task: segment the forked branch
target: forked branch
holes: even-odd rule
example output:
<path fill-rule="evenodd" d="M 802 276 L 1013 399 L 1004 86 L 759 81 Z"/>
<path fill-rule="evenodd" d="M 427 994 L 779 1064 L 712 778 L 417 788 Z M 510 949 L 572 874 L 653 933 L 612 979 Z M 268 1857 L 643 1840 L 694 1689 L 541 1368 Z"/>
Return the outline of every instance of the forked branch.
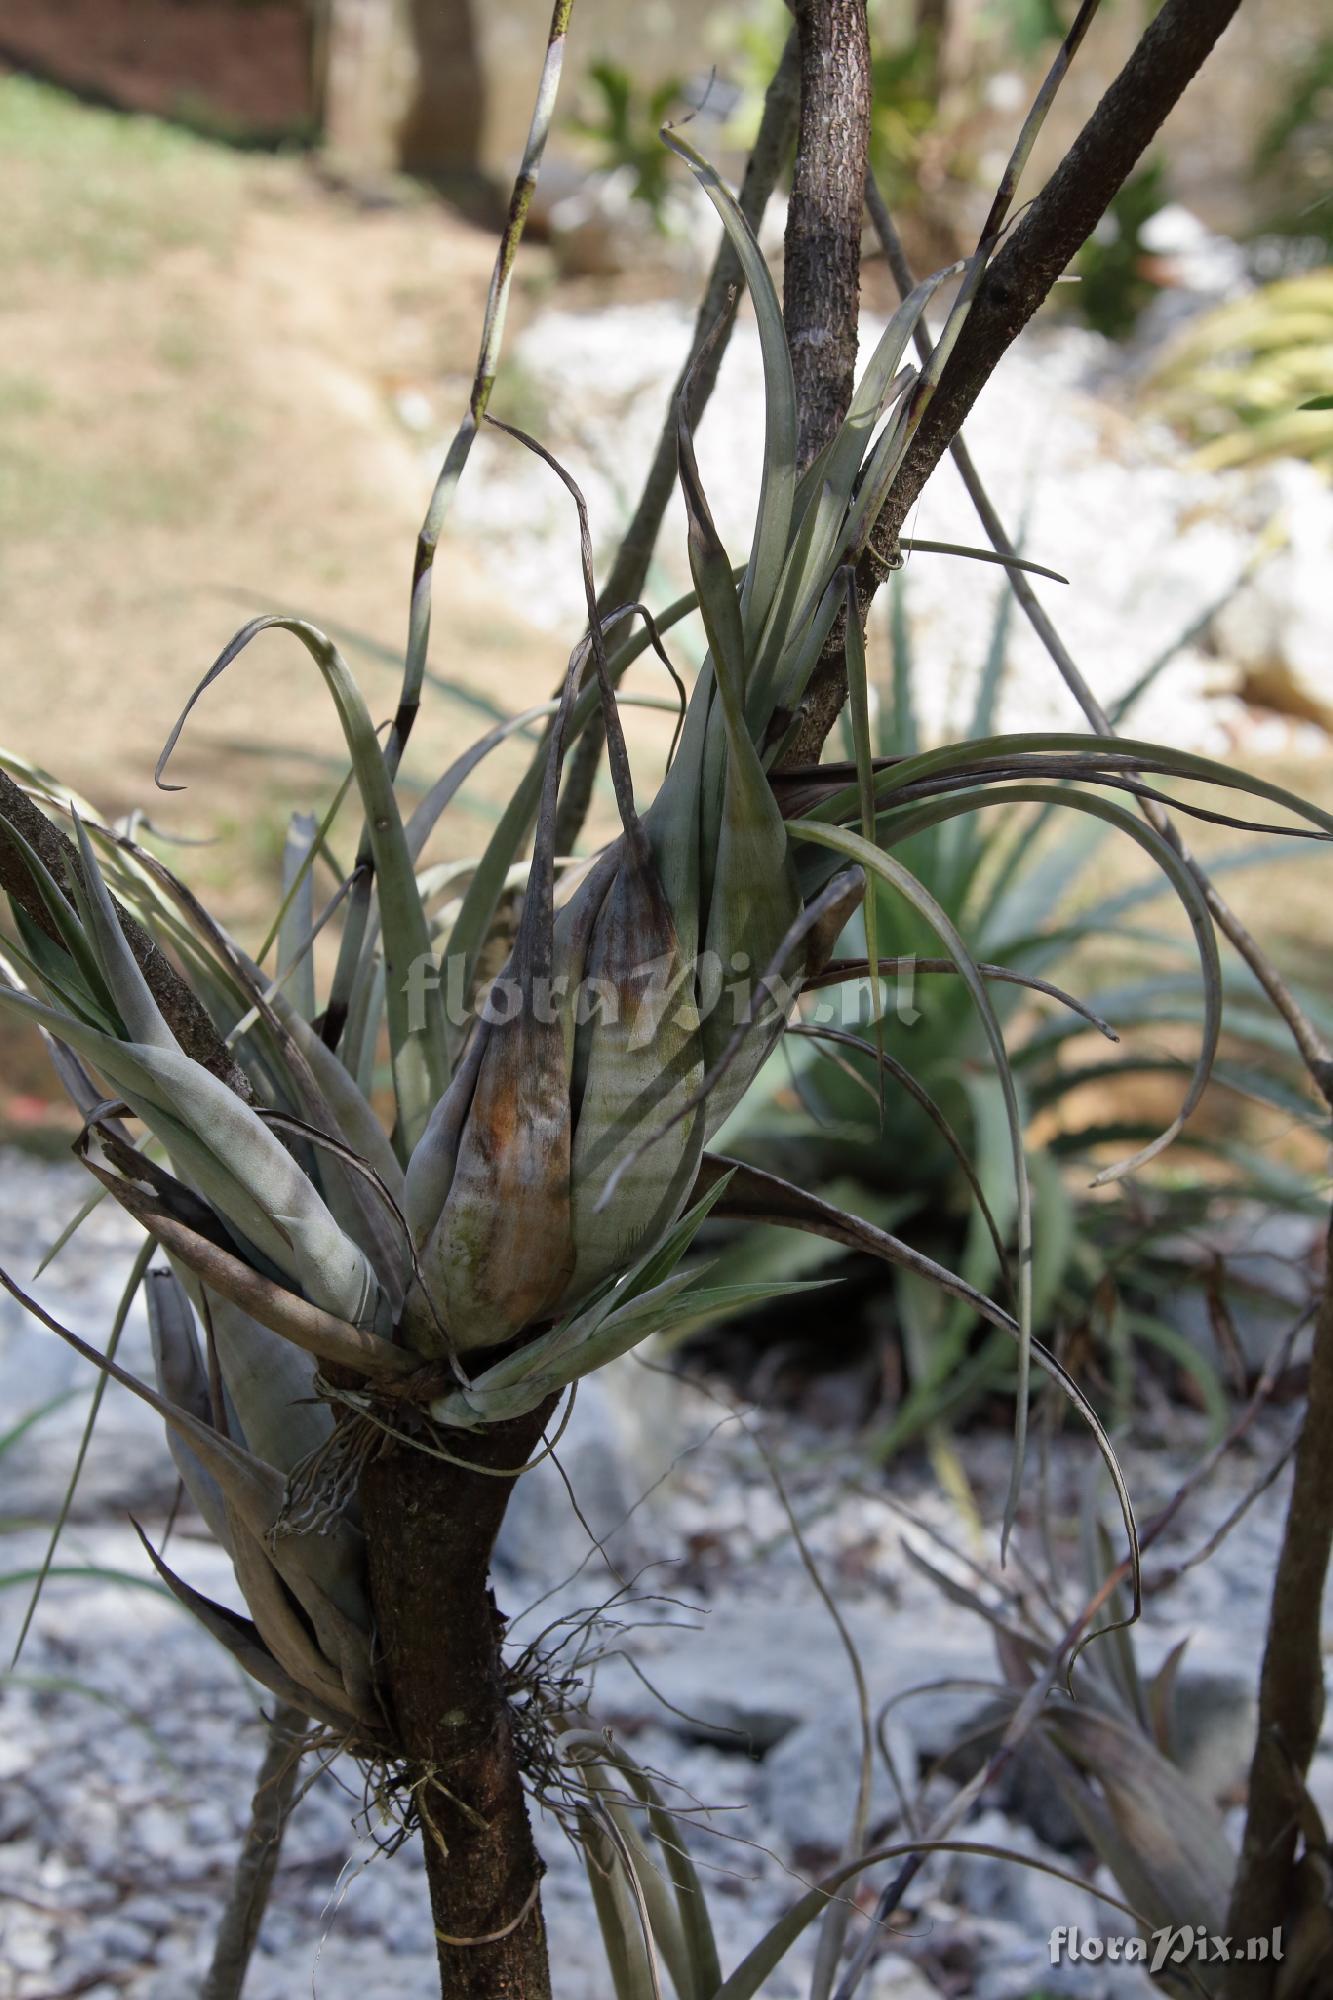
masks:
<path fill-rule="evenodd" d="M 990 263 L 858 569 L 858 590 L 864 604 L 875 592 L 893 562 L 903 521 L 1005 352 L 1047 296 L 1100 219 L 1238 9 L 1241 0 L 1166 0 L 1046 186 Z M 840 647 L 827 650 L 814 676 L 786 760 L 794 765 L 814 762 L 846 699 L 845 664 Z"/>

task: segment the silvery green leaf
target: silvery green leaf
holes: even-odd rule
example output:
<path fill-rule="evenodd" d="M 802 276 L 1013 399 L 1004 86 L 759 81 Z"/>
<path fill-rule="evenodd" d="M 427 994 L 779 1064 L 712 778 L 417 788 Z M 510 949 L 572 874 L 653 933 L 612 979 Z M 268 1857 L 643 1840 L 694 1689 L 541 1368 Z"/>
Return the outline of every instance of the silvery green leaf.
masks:
<path fill-rule="evenodd" d="M 308 1177 L 260 1117 L 217 1078 L 177 1050 L 115 1045 L 92 1058 L 108 1071 L 170 1150 L 187 1136 L 190 1158 L 180 1166 L 198 1176 L 201 1193 L 262 1249 L 318 1306 L 357 1325 L 373 1326 L 379 1308 L 379 1286 L 366 1257 L 336 1223 Z M 269 1226 L 256 1235 L 255 1211 Z"/>
<path fill-rule="evenodd" d="M 207 1303 L 221 1374 L 239 1420 L 247 1449 L 285 1475 L 328 1440 L 334 1428 L 329 1404 L 315 1398 L 315 1364 L 298 1348 L 249 1316 L 222 1295 L 212 1293 Z"/>
<path fill-rule="evenodd" d="M 130 950 L 83 821 L 76 813 L 74 822 L 82 869 L 82 879 L 75 878 L 75 894 L 85 933 L 124 1028 L 127 1040 L 166 1049 L 177 1049 L 177 1042 L 155 1001 L 136 959 Z"/>
<path fill-rule="evenodd" d="M 251 1268 L 228 1249 L 200 1233 L 146 1189 L 88 1160 L 87 1167 L 160 1243 L 169 1255 L 266 1326 L 315 1356 L 372 1377 L 411 1372 L 418 1364 L 412 1355 L 379 1336 L 342 1321 Z"/>
<path fill-rule="evenodd" d="M 156 1572 L 175 1597 L 236 1660 L 243 1670 L 286 1704 L 343 1733 L 354 1718 L 348 1707 L 323 1703 L 317 1694 L 294 1679 L 269 1652 L 253 1622 L 203 1596 L 170 1570 L 138 1528 L 139 1537 Z"/>
<path fill-rule="evenodd" d="M 317 1644 L 262 1540 L 234 1510 L 230 1514 L 231 1547 L 236 1579 L 263 1642 L 296 1684 L 309 1691 L 323 1708 L 334 1709 L 344 1706 L 368 1719 L 373 1711 L 364 1708 L 346 1688 L 338 1665 L 328 1657 L 323 1644 Z"/>
<path fill-rule="evenodd" d="M 197 1339 L 193 1310 L 180 1280 L 170 1271 L 157 1270 L 146 1274 L 146 1296 L 158 1392 L 170 1403 L 193 1416 L 200 1424 L 211 1425 L 211 1403 L 207 1376 Z M 166 1425 L 168 1447 L 179 1474 L 203 1520 L 223 1548 L 231 1550 L 231 1532 L 224 1495 L 212 1473 L 207 1470 L 189 1444 L 172 1426 Z"/>
<path fill-rule="evenodd" d="M 324 1310 L 357 1326 L 373 1326 L 380 1311 L 380 1289 L 366 1257 L 339 1227 L 301 1168 L 255 1113 L 220 1080 L 178 1050 L 121 1043 L 28 996 L 0 987 L 0 1009 L 22 1012 L 74 1047 L 103 1072 L 168 1148 L 184 1154 L 180 1164 L 210 1202 Z"/>
<path fill-rule="evenodd" d="M 73 1504 L 102 1404 L 107 1378 L 103 1373 L 97 1379 L 88 1415 L 83 1428 L 72 1471 L 42 1558 L 15 1645 L 11 1666 L 17 1663 L 27 1638 Z M 133 1303 L 144 1277 L 152 1251 L 152 1243 L 144 1243 L 137 1252 L 118 1302 L 107 1343 L 107 1356 L 114 1359 Z"/>
<path fill-rule="evenodd" d="M 365 1584 L 363 1543 L 359 1531 L 344 1518 L 324 1533 L 282 1531 L 286 1483 L 274 1469 L 189 1411 L 174 1405 L 51 1316 L 0 1269 L 0 1282 L 28 1311 L 96 1367 L 154 1409 L 190 1448 L 221 1490 L 228 1511 L 233 1547 L 238 1550 L 240 1525 L 271 1555 L 273 1566 L 307 1613 L 321 1651 L 334 1666 L 359 1710 L 370 1704 L 370 1616 Z"/>
<path fill-rule="evenodd" d="M 787 832 L 749 731 L 745 711 L 747 660 L 745 636 L 730 568 L 707 503 L 686 422 L 679 426 L 680 475 L 689 524 L 689 554 L 715 675 L 721 746 L 712 761 L 721 763 L 715 793 L 707 745 L 699 773 L 708 877 L 707 921 L 702 940 L 709 959 L 721 967 L 742 966 L 756 979 L 771 961 L 800 906 Z M 781 1013 L 770 1008 L 766 1032 L 750 1035 L 743 1055 L 708 1105 L 707 1129 L 716 1129 L 757 1069 L 781 1028 Z M 735 1024 L 723 1006 L 706 1009 L 702 1025 L 703 1054 L 709 1072 L 729 1041 Z M 683 741 L 678 761 L 683 767 L 690 747 Z M 696 901 L 702 902 L 702 885 L 695 890 Z"/>
<path fill-rule="evenodd" d="M 559 1738 L 561 1753 L 595 1758 L 623 1778 L 643 1807 L 647 1826 L 660 1850 L 661 1868 L 674 1894 L 676 1906 L 674 1925 L 654 1914 L 653 1931 L 663 1951 L 679 2000 L 711 2000 L 721 1982 L 720 1962 L 703 1885 L 690 1855 L 686 1830 L 682 1817 L 672 1813 L 648 1775 L 609 1736 L 571 1730 Z M 639 1874 L 647 1895 L 653 1863 L 648 1859 Z M 672 1939 L 673 1951 L 667 1951 L 667 1938 Z"/>
<path fill-rule="evenodd" d="M 282 858 L 283 913 L 278 932 L 278 978 L 292 1006 L 304 1021 L 313 1020 L 316 1009 L 315 969 L 311 946 L 315 923 L 313 869 L 317 823 L 312 815 L 294 812 L 289 822 Z"/>
<path fill-rule="evenodd" d="M 232 640 L 197 687 L 170 736 L 157 766 L 158 782 L 194 704 L 258 633 L 272 628 L 290 631 L 301 641 L 323 677 L 337 708 L 365 812 L 373 858 L 387 973 L 386 990 L 394 1078 L 404 1150 L 409 1151 L 425 1124 L 431 1104 L 447 1082 L 449 1067 L 443 1008 L 438 991 L 429 979 L 411 979 L 411 968 L 431 960 L 430 940 L 391 778 L 365 703 L 335 644 L 317 628 L 302 619 L 268 616 L 251 621 Z"/>
<path fill-rule="evenodd" d="M 705 1136 L 702 1109 L 675 1122 L 704 1079 L 704 1049 L 690 969 L 682 954 L 674 917 L 651 856 L 633 854 L 627 841 L 610 887 L 595 915 L 581 985 L 610 995 L 611 1007 L 575 1033 L 582 1072 L 572 1150 L 572 1220 L 576 1260 L 566 1299 L 576 1301 L 636 1260 L 676 1220 L 693 1184 Z M 642 1150 L 617 1185 L 616 1200 L 603 1206 L 600 1199 L 609 1175 L 643 1134 L 664 1127 L 663 1135 Z"/>
<path fill-rule="evenodd" d="M 793 840 L 810 839 L 858 862 L 870 875 L 878 875 L 929 922 L 954 962 L 973 999 L 994 1059 L 1009 1122 L 1017 1206 L 1018 1327 L 1019 1377 L 1016 1400 L 1014 1461 L 1006 1504 L 1004 1535 L 1006 1540 L 1016 1517 L 1025 1457 L 1032 1331 L 1031 1320 L 1031 1197 L 1018 1094 L 1003 1035 L 982 978 L 967 947 L 946 911 L 908 870 L 869 841 L 845 829 L 828 828 L 813 820 L 792 821 L 790 831 Z"/>
<path fill-rule="evenodd" d="M 1083 1703 L 1048 1712 L 1041 1732 L 1077 1770 L 1095 1779 L 1100 1799 L 1082 1781 L 1059 1786 L 1125 1894 L 1155 1925 L 1203 1924 L 1210 1933 L 1224 1932 L 1228 1901 L 1236 1860 L 1216 1814 L 1135 1725 L 1100 1713 Z"/>
<path fill-rule="evenodd" d="M 651 1926 L 634 1862 L 609 1812 L 580 1805 L 575 1809 L 591 1893 L 615 2000 L 663 2000 L 654 1957 Z"/>
<path fill-rule="evenodd" d="M 42 954 L 36 969 L 59 995 L 63 976 L 71 975 L 75 1000 L 86 997 L 91 1011 L 95 1016 L 114 1015 L 114 1005 L 96 954 L 77 913 L 38 854 L 17 829 L 6 823 L 6 839 L 21 857 L 42 903 L 54 937 L 49 937 L 24 912 L 20 930 L 32 954 Z"/>
<path fill-rule="evenodd" d="M 768 614 L 786 553 L 796 489 L 797 420 L 796 393 L 782 311 L 761 250 L 742 211 L 713 168 L 677 130 L 663 133 L 666 143 L 685 160 L 716 209 L 740 263 L 755 310 L 764 367 L 766 425 L 762 477 L 753 544 L 742 595 L 746 636 L 756 641 Z"/>

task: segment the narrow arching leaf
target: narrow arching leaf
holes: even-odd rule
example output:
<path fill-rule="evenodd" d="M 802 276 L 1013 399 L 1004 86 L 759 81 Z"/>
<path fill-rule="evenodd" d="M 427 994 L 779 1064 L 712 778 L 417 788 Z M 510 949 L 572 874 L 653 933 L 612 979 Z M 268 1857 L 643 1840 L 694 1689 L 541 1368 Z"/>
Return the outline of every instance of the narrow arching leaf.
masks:
<path fill-rule="evenodd" d="M 290 881 L 284 880 L 283 897 L 269 930 L 255 955 L 261 965 L 277 941 L 292 904 L 297 898 L 305 896 L 307 880 L 311 877 L 316 859 L 322 852 L 328 860 L 327 840 L 355 777 L 354 771 L 349 768 L 337 788 L 322 820 L 314 824 L 313 836 L 306 851 Z"/>
<path fill-rule="evenodd" d="M 1333 815 L 1277 784 L 1204 757 L 1161 744 L 1122 737 L 1102 740 L 1082 732 L 1032 732 L 992 737 L 961 745 L 954 744 L 906 758 L 876 775 L 876 792 L 882 808 L 893 803 L 893 792 L 943 773 L 956 777 L 983 765 L 1014 767 L 1014 776 L 1021 776 L 1020 760 L 1031 755 L 1083 756 L 1094 769 L 1147 767 L 1173 776 L 1242 791 L 1280 805 L 1325 833 L 1333 834 Z M 857 802 L 851 787 L 844 795 L 825 801 L 812 816 L 834 820 Z"/>
<path fill-rule="evenodd" d="M 883 1072 L 908 1093 L 933 1124 L 956 1161 L 973 1195 L 994 1249 L 997 1267 L 1007 1276 L 1012 1290 L 1016 1290 L 1004 1239 L 980 1178 L 964 1144 L 936 1101 L 906 1066 L 900 1063 L 883 1049 L 877 1049 L 857 1036 L 827 1027 L 798 1023 L 788 1028 L 788 1034 L 805 1035 L 816 1041 L 852 1048 L 876 1061 Z M 882 1104 L 882 1090 L 876 1093 L 876 1102 Z"/>
<path fill-rule="evenodd" d="M 213 1423 L 212 1392 L 198 1341 L 193 1308 L 177 1272 L 169 1270 L 149 1271 L 145 1288 L 158 1392 L 171 1404 L 190 1413 L 201 1424 Z M 182 1436 L 168 1425 L 166 1429 L 168 1448 L 179 1475 L 203 1520 L 223 1548 L 231 1552 L 232 1536 L 225 1497 L 212 1474 L 208 1472 Z"/>
<path fill-rule="evenodd" d="M 197 1183 L 199 1192 L 305 1290 L 312 1303 L 357 1325 L 372 1325 L 379 1314 L 380 1287 L 363 1253 L 341 1230 L 307 1177 L 257 1114 L 219 1079 L 176 1049 L 123 1044 L 21 994 L 0 987 L 0 1009 L 26 1014 L 61 1039 L 69 1041 L 106 1075 Z"/>
<path fill-rule="evenodd" d="M 686 162 L 716 209 L 740 263 L 755 310 L 764 365 L 766 426 L 763 468 L 754 540 L 742 595 L 744 629 L 752 643 L 762 629 L 777 586 L 786 550 L 796 489 L 797 419 L 795 387 L 782 313 L 763 255 L 744 215 L 714 169 L 677 130 L 666 129 L 662 135 L 667 145 Z"/>
<path fill-rule="evenodd" d="M 328 1440 L 334 1427 L 329 1406 L 316 1398 L 313 1358 L 252 1318 L 220 1294 L 209 1301 L 211 1329 L 227 1394 L 235 1408 L 247 1449 L 285 1475 Z"/>
<path fill-rule="evenodd" d="M 845 631 L 845 658 L 861 814 L 861 835 L 869 843 L 875 840 L 876 811 L 866 655 L 854 570 L 845 573 L 846 610 Z M 884 1047 L 883 1006 L 877 943 L 877 897 L 873 890 L 862 903 L 875 1046 L 881 1062 L 877 1073 L 882 1117 L 882 1082 Z"/>
<path fill-rule="evenodd" d="M 1006 1543 L 1017 1512 L 1025 1454 L 1030 1366 L 1031 1320 L 1031 1200 L 1018 1095 L 1003 1036 L 983 980 L 961 936 L 943 908 L 901 864 L 858 835 L 808 819 L 790 823 L 792 839 L 809 839 L 855 861 L 896 890 L 936 931 L 973 998 L 994 1059 L 1009 1122 L 1017 1205 L 1019 1368 L 1013 1469 L 1005 1512 L 1004 1539 Z"/>
<path fill-rule="evenodd" d="M 616 2000 L 663 2000 L 654 1959 L 651 1930 L 632 1859 L 607 1812 L 580 1805 L 576 1814 L 592 1900 Z"/>
<path fill-rule="evenodd" d="M 639 1879 L 652 1908 L 652 1927 L 680 2000 L 711 2000 L 723 1977 L 703 1885 L 691 1858 L 683 1820 L 673 1813 L 645 1771 L 609 1736 L 573 1729 L 559 1737 L 561 1755 L 575 1757 L 583 1770 L 595 1762 L 620 1775 L 641 1805 L 647 1826 L 661 1853 L 661 1868 L 675 1898 L 674 1921 L 664 1921 L 660 1903 L 650 1892 L 657 1873 L 625 1805 L 613 1807 L 623 1835 L 633 1841 L 643 1859 Z"/>
<path fill-rule="evenodd" d="M 1199 954 L 1205 1006 L 1200 1051 L 1181 1109 L 1162 1134 L 1128 1158 L 1100 1172 L 1093 1185 L 1124 1177 L 1152 1160 L 1178 1135 L 1201 1099 L 1209 1077 L 1220 1033 L 1222 986 L 1215 935 L 1207 904 L 1192 874 L 1167 841 L 1140 818 L 1108 800 L 1075 789 L 1041 785 L 1023 785 L 1007 788 L 1004 798 L 1086 812 L 1125 833 L 1151 856 L 1176 890 L 1190 920 Z M 932 825 L 984 804 L 1000 802 L 990 795 L 981 792 L 927 805 L 908 815 L 898 833 L 904 839 L 920 826 Z"/>
<path fill-rule="evenodd" d="M 713 1192 L 720 1177 L 728 1177 L 728 1185 L 718 1199 L 718 1214 L 747 1221 L 803 1230 L 915 1273 L 967 1305 L 981 1318 L 1015 1336 L 1018 1322 L 1004 1308 L 927 1255 L 881 1228 L 793 1185 L 780 1177 L 724 1156 L 705 1153 L 695 1193 Z"/>
<path fill-rule="evenodd" d="M 250 621 L 232 640 L 197 687 L 169 737 L 156 768 L 158 784 L 194 704 L 260 632 L 274 628 L 291 632 L 303 643 L 330 690 L 343 729 L 367 821 L 373 853 L 386 964 L 386 989 L 395 1089 L 406 1152 L 423 1129 L 431 1105 L 447 1084 L 449 1069 L 443 1006 L 435 977 L 426 975 L 433 964 L 431 943 L 389 771 L 363 699 L 335 644 L 318 628 L 294 617 L 267 616 Z"/>
<path fill-rule="evenodd" d="M 320 1359 L 346 1366 L 370 1377 L 408 1373 L 420 1364 L 411 1354 L 374 1334 L 339 1319 L 269 1279 L 174 1215 L 157 1196 L 88 1160 L 87 1165 L 121 1204 L 160 1242 L 164 1250 L 212 1288 L 232 1300 L 261 1323 Z"/>
<path fill-rule="evenodd" d="M 43 1589 L 50 1573 L 77 1490 L 104 1396 L 107 1376 L 100 1373 L 95 1383 L 90 1408 L 77 1449 L 74 1463 L 22 1622 L 10 1662 L 11 1668 L 17 1665 L 38 1607 Z M 107 1356 L 114 1360 L 132 1306 L 155 1248 L 150 1241 L 142 1245 L 136 1255 L 115 1312 L 106 1349 Z"/>
<path fill-rule="evenodd" d="M 1040 576 L 1068 586 L 1069 578 L 1051 568 L 1020 556 L 988 549 L 911 537 L 900 537 L 898 546 L 903 552 L 939 553 L 952 555 Z"/>
<path fill-rule="evenodd" d="M 282 857 L 283 912 L 278 931 L 278 978 L 295 1008 L 306 1021 L 314 1018 L 316 1007 L 314 964 L 310 948 L 314 930 L 314 901 L 312 868 L 318 824 L 310 814 L 294 813 L 290 819 Z"/>
<path fill-rule="evenodd" d="M 1020 1851 L 967 1840 L 919 1838 L 876 1848 L 835 1869 L 797 1901 L 764 1935 L 739 1966 L 718 1988 L 713 2000 L 759 2000 L 766 1980 L 790 1953 L 799 1936 L 827 1909 L 830 1898 L 871 1867 L 925 1853 L 952 1853 L 981 1855 L 1031 1868 L 1089 1894 L 1137 1922 L 1142 1921 L 1132 1906 L 1088 1883 L 1083 1876 Z"/>
<path fill-rule="evenodd" d="M 112 898 L 103 877 L 85 827 L 76 811 L 74 821 L 81 863 L 81 878 L 75 877 L 75 894 L 86 937 L 129 1040 L 161 1048 L 176 1049 L 177 1044 L 126 941 Z"/>
<path fill-rule="evenodd" d="M 91 943 L 76 912 L 38 854 L 14 826 L 6 824 L 6 837 L 22 858 L 54 932 L 54 940 L 48 938 L 30 919 L 19 927 L 31 950 L 41 952 L 43 944 L 47 948 L 35 968 L 41 977 L 61 993 L 62 954 L 77 982 L 75 997 L 86 993 L 92 1011 L 104 1019 L 114 1015 L 114 1002 Z"/>

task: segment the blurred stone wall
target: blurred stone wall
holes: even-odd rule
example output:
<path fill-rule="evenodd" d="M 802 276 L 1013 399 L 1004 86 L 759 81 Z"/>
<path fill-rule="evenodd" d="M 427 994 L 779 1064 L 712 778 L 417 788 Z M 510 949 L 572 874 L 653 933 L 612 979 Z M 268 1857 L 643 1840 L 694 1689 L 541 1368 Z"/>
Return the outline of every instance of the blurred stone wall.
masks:
<path fill-rule="evenodd" d="M 550 20 L 548 0 L 267 0 L 0 0 L 0 58 L 102 102 L 188 121 L 239 139 L 263 141 L 304 134 L 326 117 L 336 151 L 369 166 L 435 172 L 476 164 L 507 178 L 521 150 Z M 708 67 L 708 0 L 579 0 L 568 79 L 575 84 L 590 62 L 605 55 L 649 79 L 682 68 Z"/>
<path fill-rule="evenodd" d="M 240 138 L 271 139 L 326 123 L 334 150 L 353 163 L 381 171 L 399 165 L 430 175 L 476 166 L 506 182 L 520 156 L 549 22 L 551 0 L 0 0 L 0 56 L 117 105 L 182 117 Z M 1164 139 L 1174 193 L 1216 227 L 1237 231 L 1247 224 L 1249 164 L 1257 141 L 1318 37 L 1329 32 L 1328 0 L 1282 0 L 1279 7 L 1243 6 L 1206 72 L 1177 108 Z M 743 22 L 764 10 L 759 0 L 577 0 L 563 101 L 571 109 L 592 61 L 609 58 L 647 85 L 674 74 L 699 80 L 733 45 Z M 1095 104 L 1143 25 L 1144 5 L 1125 0 L 1105 8 L 1065 82 L 1034 159 L 1030 185 L 1053 163 Z M 950 0 L 950 39 L 975 51 L 963 64 L 991 62 L 985 39 L 997 0 Z M 992 74 L 996 159 L 985 144 L 980 181 L 997 169 L 1027 87 L 1016 78 L 1013 108 Z"/>
<path fill-rule="evenodd" d="M 73 90 L 121 108 L 180 118 L 235 138 L 265 141 L 308 130 L 312 114 L 308 17 L 303 0 L 0 0 L 0 58 Z"/>

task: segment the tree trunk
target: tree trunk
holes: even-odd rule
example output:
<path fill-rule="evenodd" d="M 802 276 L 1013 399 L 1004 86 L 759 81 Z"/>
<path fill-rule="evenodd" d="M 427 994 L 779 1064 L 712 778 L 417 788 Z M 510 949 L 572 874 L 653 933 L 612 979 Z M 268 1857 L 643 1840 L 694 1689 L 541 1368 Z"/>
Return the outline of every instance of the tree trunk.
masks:
<path fill-rule="evenodd" d="M 476 173 L 479 165 L 485 108 L 485 81 L 478 50 L 470 0 L 320 0 L 313 95 L 320 109 L 324 142 L 338 163 L 360 173 L 384 174 L 400 169 L 429 176 Z"/>
<path fill-rule="evenodd" d="M 395 1727 L 422 1832 L 444 2000 L 549 2000 L 549 1971 L 539 1889 L 542 1870 L 529 1823 L 500 1653 L 504 1624 L 489 1587 L 490 1554 L 513 1486 L 512 1475 L 533 1453 L 552 1408 L 549 1403 L 521 1419 L 472 1434 L 449 1433 L 446 1448 L 470 1462 L 467 1469 L 396 1441 L 364 1471 L 361 1492 L 384 1697 Z"/>
<path fill-rule="evenodd" d="M 851 401 L 856 366 L 862 220 L 871 105 L 869 36 L 865 0 L 798 0 L 795 9 L 800 51 L 800 121 L 784 255 L 784 311 L 797 397 L 800 469 L 805 469 L 839 426 Z"/>
<path fill-rule="evenodd" d="M 485 79 L 476 39 L 471 0 L 410 0 L 408 11 L 415 58 L 414 90 L 399 138 L 399 161 L 406 171 L 428 175 L 476 172 L 480 163 L 486 98 Z"/>
<path fill-rule="evenodd" d="M 1240 6 L 1242 0 L 1165 0 L 1083 130 L 992 261 L 971 308 L 858 567 L 858 593 L 866 606 L 892 565 L 904 519 L 998 363 L 1093 229 Z M 803 697 L 802 717 L 785 754 L 788 765 L 816 763 L 848 692 L 838 627 Z"/>

